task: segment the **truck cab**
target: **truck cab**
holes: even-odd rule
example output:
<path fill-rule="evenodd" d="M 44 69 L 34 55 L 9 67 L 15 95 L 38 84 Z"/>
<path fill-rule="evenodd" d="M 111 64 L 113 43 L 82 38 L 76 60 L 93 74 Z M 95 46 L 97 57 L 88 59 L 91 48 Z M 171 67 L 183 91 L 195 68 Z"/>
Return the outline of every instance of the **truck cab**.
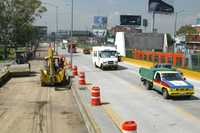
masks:
<path fill-rule="evenodd" d="M 97 47 L 93 47 L 92 50 L 92 61 L 95 67 L 98 67 L 102 69 L 107 68 L 112 68 L 117 69 L 118 67 L 118 60 L 117 51 L 115 47 L 103 46 L 99 46 Z"/>

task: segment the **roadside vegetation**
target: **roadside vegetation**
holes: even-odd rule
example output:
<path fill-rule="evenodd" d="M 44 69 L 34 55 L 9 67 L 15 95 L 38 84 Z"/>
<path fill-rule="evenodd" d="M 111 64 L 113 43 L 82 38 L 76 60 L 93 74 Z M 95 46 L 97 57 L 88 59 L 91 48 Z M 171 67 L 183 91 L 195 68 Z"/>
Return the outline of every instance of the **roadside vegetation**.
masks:
<path fill-rule="evenodd" d="M 13 53 L 13 49 L 17 49 L 19 47 L 27 47 L 27 46 L 31 47 L 36 44 L 37 38 L 38 40 L 37 30 L 34 28 L 33 23 L 36 19 L 41 17 L 41 14 L 45 12 L 47 10 L 43 5 L 42 7 L 42 2 L 39 0 L 1 0 L 0 3 L 0 54 L 0 60 L 4 59 L 8 59 Z"/>

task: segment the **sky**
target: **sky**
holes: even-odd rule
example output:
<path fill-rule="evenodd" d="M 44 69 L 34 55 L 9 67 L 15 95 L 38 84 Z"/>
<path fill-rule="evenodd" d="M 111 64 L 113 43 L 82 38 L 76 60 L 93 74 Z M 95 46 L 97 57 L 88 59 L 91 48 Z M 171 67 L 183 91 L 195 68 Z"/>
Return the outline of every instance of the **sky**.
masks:
<path fill-rule="evenodd" d="M 74 0 L 74 30 L 91 30 L 93 22 L 93 16 L 108 16 L 108 28 L 120 24 L 120 15 L 140 15 L 144 18 L 148 19 L 148 26 L 145 32 L 150 32 L 152 28 L 152 14 L 148 12 L 148 0 Z M 46 13 L 42 14 L 42 17 L 36 20 L 35 25 L 41 25 L 48 26 L 48 32 L 56 31 L 56 10 L 55 6 L 58 6 L 58 28 L 62 30 L 70 30 L 71 14 L 71 0 L 41 0 L 44 4 L 44 5 L 48 10 Z M 169 2 L 173 4 L 176 12 L 180 12 L 178 14 L 177 29 L 181 26 L 187 24 L 195 24 L 198 17 L 200 17 L 200 0 L 163 0 Z M 169 15 L 160 15 L 156 14 L 155 26 L 158 30 L 158 32 L 165 33 L 169 33 L 173 34 L 174 30 L 175 14 Z"/>

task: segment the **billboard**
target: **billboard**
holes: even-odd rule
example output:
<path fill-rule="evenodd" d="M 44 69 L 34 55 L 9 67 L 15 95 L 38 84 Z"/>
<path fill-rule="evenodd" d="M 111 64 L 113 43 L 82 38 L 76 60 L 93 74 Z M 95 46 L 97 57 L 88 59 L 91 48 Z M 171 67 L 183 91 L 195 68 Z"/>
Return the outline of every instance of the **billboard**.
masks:
<path fill-rule="evenodd" d="M 93 24 L 94 29 L 106 29 L 107 27 L 108 20 L 107 17 L 103 16 L 94 16 L 94 26 Z"/>
<path fill-rule="evenodd" d="M 107 34 L 107 30 L 105 29 L 93 29 L 92 33 L 93 31 L 93 35 L 95 35 L 97 37 L 105 37 Z"/>
<path fill-rule="evenodd" d="M 151 12 L 163 14 L 169 14 L 174 13 L 174 8 L 172 4 L 170 3 L 173 3 L 168 1 L 170 0 L 149 0 L 149 3 L 148 8 L 149 12 Z"/>
<path fill-rule="evenodd" d="M 120 25 L 128 25 L 141 26 L 141 16 L 131 15 L 120 15 Z"/>

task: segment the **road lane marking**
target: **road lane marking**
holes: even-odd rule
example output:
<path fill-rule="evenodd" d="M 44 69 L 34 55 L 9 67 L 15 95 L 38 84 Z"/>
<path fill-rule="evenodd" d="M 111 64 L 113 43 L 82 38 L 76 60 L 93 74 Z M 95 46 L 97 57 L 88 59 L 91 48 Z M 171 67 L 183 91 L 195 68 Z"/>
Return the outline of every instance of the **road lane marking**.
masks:
<path fill-rule="evenodd" d="M 103 110 L 104 110 L 114 123 L 120 130 L 122 132 L 121 128 L 121 124 L 123 121 L 123 120 L 118 113 L 113 110 L 110 105 L 102 105 Z"/>
<path fill-rule="evenodd" d="M 193 121 L 193 122 L 197 122 L 200 123 L 200 119 L 194 116 L 193 114 L 186 111 L 179 107 L 176 107 L 176 112 L 177 112 L 184 115 L 185 117 L 186 115 L 185 119 L 186 118 Z"/>

